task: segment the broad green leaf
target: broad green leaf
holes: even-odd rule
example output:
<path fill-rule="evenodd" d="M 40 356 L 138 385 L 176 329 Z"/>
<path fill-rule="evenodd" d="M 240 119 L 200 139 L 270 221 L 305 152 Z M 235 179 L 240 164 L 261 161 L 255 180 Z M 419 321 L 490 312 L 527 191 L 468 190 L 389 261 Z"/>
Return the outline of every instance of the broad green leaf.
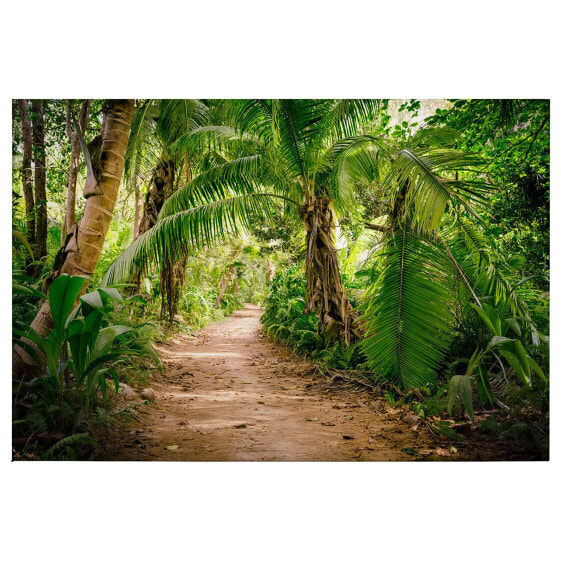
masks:
<path fill-rule="evenodd" d="M 52 282 L 49 292 L 49 302 L 55 330 L 60 341 L 64 336 L 64 329 L 67 318 L 74 305 L 77 298 L 88 278 L 84 276 L 71 276 L 64 274 L 58 277 Z"/>
<path fill-rule="evenodd" d="M 514 318 L 509 318 L 504 321 L 515 331 L 515 333 L 520 337 L 521 335 L 521 328 L 519 322 Z"/>
<path fill-rule="evenodd" d="M 469 376 L 462 376 L 460 382 L 459 387 L 459 391 L 460 397 L 469 416 L 472 421 L 474 421 L 474 415 L 472 399 L 472 384 L 471 380 Z"/>
<path fill-rule="evenodd" d="M 493 405 L 494 401 L 494 396 L 490 384 L 489 375 L 486 367 L 483 364 L 478 367 L 478 377 L 476 381 L 477 389 L 479 398 L 481 402 Z"/>
<path fill-rule="evenodd" d="M 527 360 L 532 369 L 536 372 L 545 383 L 548 384 L 548 381 L 543 371 L 536 361 L 531 357 L 527 355 Z"/>
<path fill-rule="evenodd" d="M 112 299 L 121 302 L 123 301 L 123 298 L 119 291 L 115 288 L 111 287 L 105 287 L 98 290 L 103 293 L 104 293 Z"/>
<path fill-rule="evenodd" d="M 495 325 L 492 319 L 488 314 L 486 310 L 482 309 L 475 305 L 471 304 L 472 308 L 477 312 L 489 329 L 493 335 L 497 336 L 501 336 L 500 330 L 497 330 Z"/>
<path fill-rule="evenodd" d="M 460 386 L 462 375 L 455 375 L 450 379 L 448 389 L 448 413 L 451 417 L 456 398 L 459 394 Z"/>
<path fill-rule="evenodd" d="M 508 351 L 504 349 L 500 349 L 500 353 L 507 360 L 510 365 L 515 371 L 521 380 L 524 384 L 529 385 L 531 381 L 522 365 L 521 364 L 518 357 L 514 352 Z"/>
<path fill-rule="evenodd" d="M 82 302 L 87 304 L 93 308 L 100 311 L 104 311 L 104 304 L 101 297 L 100 292 L 97 290 L 84 295 L 80 299 Z"/>

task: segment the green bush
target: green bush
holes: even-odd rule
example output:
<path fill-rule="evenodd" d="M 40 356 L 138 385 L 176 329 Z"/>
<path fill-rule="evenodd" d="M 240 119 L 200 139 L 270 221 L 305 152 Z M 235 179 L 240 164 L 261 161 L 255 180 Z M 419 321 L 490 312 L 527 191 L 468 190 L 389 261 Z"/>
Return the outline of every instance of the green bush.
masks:
<path fill-rule="evenodd" d="M 276 275 L 271 284 L 268 296 L 265 302 L 265 310 L 261 320 L 265 327 L 267 336 L 275 341 L 287 344 L 293 347 L 297 352 L 309 354 L 311 358 L 329 368 L 354 369 L 361 368 L 365 360 L 357 345 L 348 346 L 328 338 L 323 332 L 322 326 L 315 314 L 304 314 L 306 289 L 306 280 L 302 266 L 296 264 L 286 268 Z"/>

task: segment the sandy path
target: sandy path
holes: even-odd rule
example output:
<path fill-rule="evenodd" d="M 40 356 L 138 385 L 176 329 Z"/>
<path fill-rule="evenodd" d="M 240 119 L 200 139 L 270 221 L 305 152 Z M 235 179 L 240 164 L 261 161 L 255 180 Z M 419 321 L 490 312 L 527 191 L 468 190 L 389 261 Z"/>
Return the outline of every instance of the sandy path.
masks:
<path fill-rule="evenodd" d="M 259 321 L 262 310 L 255 306 L 247 305 L 228 319 L 204 330 L 195 338 L 179 337 L 158 348 L 168 372 L 151 384 L 156 394 L 155 403 L 137 408 L 136 419 L 102 443 L 95 459 L 120 460 L 232 461 L 291 461 L 406 460 L 419 458 L 403 452 L 403 448 L 413 448 L 425 456 L 433 455 L 438 444 L 423 425 L 412 428 L 403 420 L 407 412 L 385 406 L 381 411 L 373 411 L 373 399 L 368 394 L 339 391 L 319 376 L 314 378 L 314 366 L 287 348 L 273 343 L 263 335 Z"/>

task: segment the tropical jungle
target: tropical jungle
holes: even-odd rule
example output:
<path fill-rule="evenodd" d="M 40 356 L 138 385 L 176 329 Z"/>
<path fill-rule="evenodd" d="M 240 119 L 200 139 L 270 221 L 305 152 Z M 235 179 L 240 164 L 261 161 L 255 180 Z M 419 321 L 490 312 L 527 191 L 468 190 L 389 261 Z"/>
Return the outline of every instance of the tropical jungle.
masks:
<path fill-rule="evenodd" d="M 12 110 L 12 460 L 323 461 L 549 460 L 550 101 L 541 99 L 13 99 Z"/>

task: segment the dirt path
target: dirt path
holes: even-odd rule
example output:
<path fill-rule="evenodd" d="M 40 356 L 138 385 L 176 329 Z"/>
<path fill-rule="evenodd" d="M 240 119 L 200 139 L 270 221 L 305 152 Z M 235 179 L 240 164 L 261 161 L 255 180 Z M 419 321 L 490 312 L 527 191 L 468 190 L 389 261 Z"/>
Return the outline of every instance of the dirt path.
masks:
<path fill-rule="evenodd" d="M 134 419 L 103 442 L 96 456 L 99 460 L 252 461 L 292 461 L 405 460 L 448 455 L 424 425 L 412 427 L 404 420 L 408 412 L 388 407 L 366 393 L 339 390 L 320 376 L 314 377 L 314 366 L 287 348 L 273 343 L 263 335 L 259 321 L 262 309 L 248 304 L 229 319 L 203 330 L 196 338 L 179 337 L 158 348 L 168 372 L 150 385 L 156 392 L 155 403 L 137 407 Z M 402 449 L 414 449 L 419 455 L 411 456 Z"/>

